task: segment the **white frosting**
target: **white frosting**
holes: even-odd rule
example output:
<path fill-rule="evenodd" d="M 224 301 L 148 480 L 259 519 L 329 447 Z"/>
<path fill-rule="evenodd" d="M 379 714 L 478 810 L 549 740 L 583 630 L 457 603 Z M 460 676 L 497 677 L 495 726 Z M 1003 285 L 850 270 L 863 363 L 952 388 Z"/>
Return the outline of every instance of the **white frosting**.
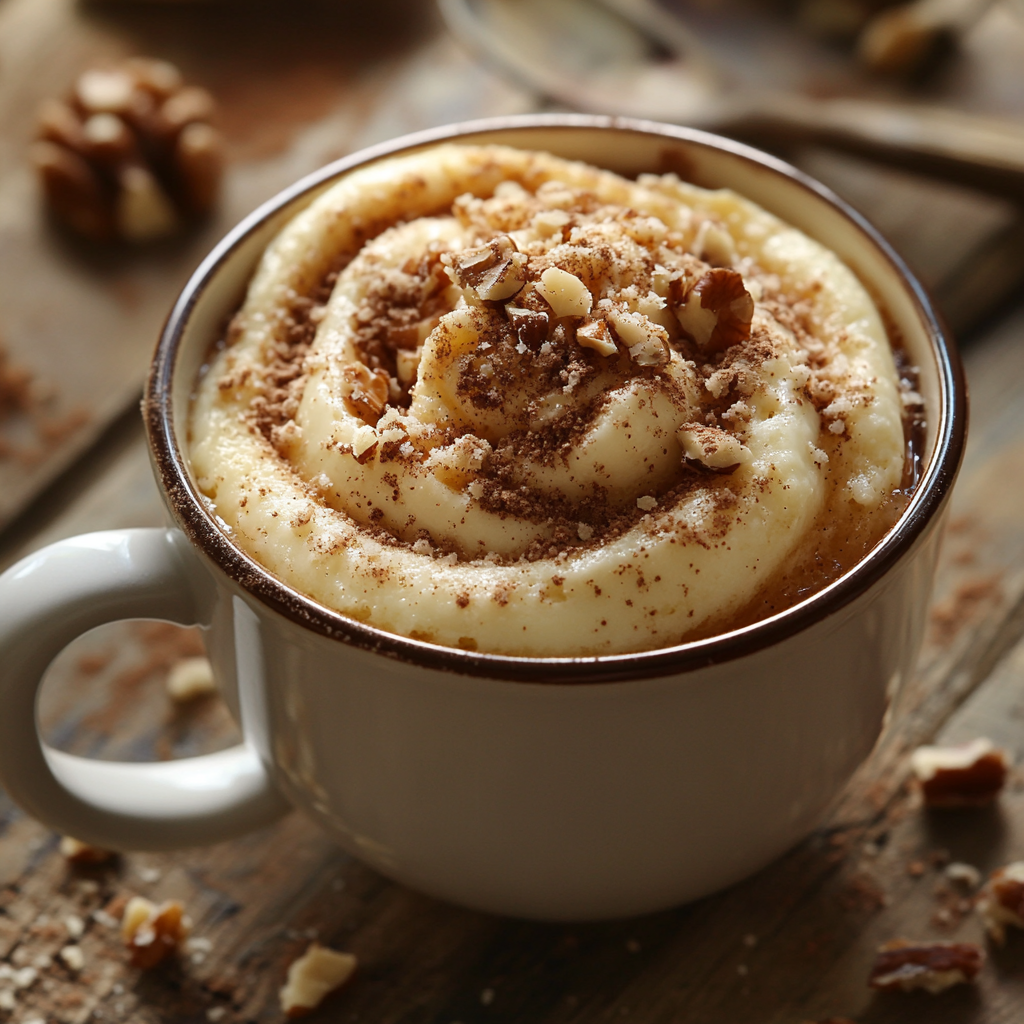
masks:
<path fill-rule="evenodd" d="M 442 644 L 516 655 L 555 656 L 613 653 L 667 646 L 726 623 L 806 552 L 823 516 L 869 517 L 900 484 L 904 445 L 897 377 L 880 315 L 856 278 L 831 252 L 744 199 L 658 177 L 634 182 L 544 154 L 446 145 L 372 165 L 345 177 L 287 225 L 264 255 L 226 345 L 198 386 L 191 422 L 191 459 L 198 481 L 238 544 L 280 578 L 327 606 L 389 631 Z M 692 287 L 712 269 L 698 258 L 712 236 L 756 299 L 749 339 L 723 350 L 700 349 L 716 322 Z M 376 335 L 402 341 L 381 363 L 367 347 L 385 281 L 413 288 L 422 276 L 429 316 Z M 339 257 L 351 257 L 326 302 L 314 310 L 315 339 L 282 377 L 297 297 L 311 295 Z M 510 237 L 517 254 L 498 283 L 466 284 L 487 262 L 472 249 Z M 516 309 L 550 314 L 547 340 L 516 333 Z M 588 306 L 604 341 L 574 341 Z M 750 309 L 743 290 L 731 309 Z"/>

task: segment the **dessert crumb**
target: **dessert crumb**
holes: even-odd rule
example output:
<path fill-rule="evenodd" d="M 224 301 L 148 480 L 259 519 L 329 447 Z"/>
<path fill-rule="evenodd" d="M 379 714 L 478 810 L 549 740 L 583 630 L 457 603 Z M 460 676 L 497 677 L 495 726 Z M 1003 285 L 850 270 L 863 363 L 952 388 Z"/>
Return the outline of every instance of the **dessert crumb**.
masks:
<path fill-rule="evenodd" d="M 900 938 L 880 946 L 869 977 L 869 986 L 880 991 L 908 991 L 920 990 L 937 994 L 955 985 L 974 982 L 984 962 L 984 951 L 976 943 L 938 942 L 915 943 Z"/>
<path fill-rule="evenodd" d="M 133 966 L 143 969 L 152 968 L 177 951 L 188 935 L 191 923 L 184 912 L 184 906 L 179 900 L 170 900 L 158 905 L 143 897 L 134 896 L 126 903 L 121 924 L 122 939 L 130 954 L 130 961 Z"/>
<path fill-rule="evenodd" d="M 304 955 L 293 962 L 289 968 L 286 983 L 279 991 L 281 1009 L 290 1019 L 307 1015 L 319 1006 L 326 997 L 340 989 L 351 977 L 357 966 L 357 958 L 352 954 L 340 952 L 324 947 L 314 941 Z"/>
<path fill-rule="evenodd" d="M 989 937 L 995 944 L 1001 946 L 1006 942 L 1006 927 L 1024 929 L 1024 861 L 1016 861 L 994 871 L 979 893 L 976 906 Z"/>
<path fill-rule="evenodd" d="M 114 852 L 81 841 L 70 836 L 62 836 L 60 843 L 60 853 L 71 863 L 81 865 L 95 865 L 108 862 L 115 856 Z"/>
<path fill-rule="evenodd" d="M 183 658 L 172 666 L 168 675 L 166 687 L 169 697 L 176 703 L 188 703 L 216 692 L 216 686 L 212 666 L 208 658 L 200 656 Z"/>
<path fill-rule="evenodd" d="M 988 738 L 980 737 L 968 743 L 956 746 L 921 746 L 911 754 L 911 768 L 920 787 L 925 805 L 931 808 L 953 808 L 985 806 L 993 801 L 1003 789 L 1010 767 L 1010 759 L 1003 749 L 996 747 Z"/>

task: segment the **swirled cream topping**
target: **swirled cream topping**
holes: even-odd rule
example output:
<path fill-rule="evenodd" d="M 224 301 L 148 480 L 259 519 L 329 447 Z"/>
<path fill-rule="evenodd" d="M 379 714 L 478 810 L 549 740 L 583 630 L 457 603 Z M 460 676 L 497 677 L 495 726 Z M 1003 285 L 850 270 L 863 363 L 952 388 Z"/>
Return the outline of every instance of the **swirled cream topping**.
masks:
<path fill-rule="evenodd" d="M 897 506 L 905 449 L 898 376 L 880 314 L 854 275 L 832 252 L 734 193 L 705 191 L 671 176 L 629 179 L 548 155 L 504 148 L 443 145 L 368 166 L 344 177 L 295 218 L 268 248 L 222 346 L 199 382 L 191 416 L 191 461 L 200 487 L 234 541 L 283 581 L 334 610 L 392 632 L 443 645 L 521 656 L 576 656 L 636 651 L 671 645 L 765 615 L 834 577 L 879 539 Z"/>

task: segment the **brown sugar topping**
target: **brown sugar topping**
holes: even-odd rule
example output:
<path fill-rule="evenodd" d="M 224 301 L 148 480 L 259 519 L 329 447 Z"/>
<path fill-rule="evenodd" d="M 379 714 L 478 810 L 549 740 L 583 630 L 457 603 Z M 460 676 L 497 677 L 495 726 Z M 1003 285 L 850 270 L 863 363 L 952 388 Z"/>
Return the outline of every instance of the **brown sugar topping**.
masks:
<path fill-rule="evenodd" d="M 687 232 L 554 181 L 531 192 L 508 181 L 489 198 L 462 196 L 437 217 L 450 225 L 405 258 L 398 241 L 406 224 L 390 225 L 356 256 L 338 261 L 308 295 L 292 295 L 264 347 L 263 365 L 223 379 L 225 389 L 247 384 L 256 392 L 245 414 L 247 422 L 286 459 L 296 450 L 297 416 L 312 367 L 335 357 L 314 349 L 321 320 L 345 307 L 330 301 L 340 272 L 345 272 L 345 301 L 352 300 L 344 365 L 332 366 L 358 437 L 316 442 L 369 469 L 366 490 L 359 492 L 359 508 L 346 508 L 346 486 L 363 487 L 364 475 L 307 485 L 312 500 L 348 514 L 367 538 L 451 562 L 485 559 L 498 565 L 568 557 L 616 540 L 631 531 L 705 549 L 727 546 L 741 499 L 757 501 L 788 486 L 774 471 L 736 472 L 751 460 L 750 428 L 763 413 L 774 359 L 794 375 L 793 402 L 816 409 L 823 421 L 819 467 L 847 441 L 843 413 L 872 398 L 856 390 L 824 341 L 813 294 L 799 294 L 748 257 L 723 266 L 723 250 L 712 255 Z M 408 483 L 429 476 L 490 517 L 520 525 L 513 550 L 492 551 L 465 542 L 457 520 L 450 535 L 436 534 L 401 505 Z M 833 579 L 872 542 L 866 533 L 853 538 L 827 535 L 801 556 L 803 568 L 774 590 L 762 589 L 749 607 L 727 610 L 732 623 L 757 618 Z M 582 457 L 599 428 L 636 448 L 639 469 Z M 688 499 L 700 500 L 700 523 L 673 514 Z M 642 593 L 654 573 L 625 565 Z M 486 596 L 504 607 L 512 591 L 491 585 Z M 460 590 L 453 603 L 467 609 L 480 595 Z M 544 599 L 565 600 L 552 583 Z M 306 526 L 312 513 L 289 520 Z"/>

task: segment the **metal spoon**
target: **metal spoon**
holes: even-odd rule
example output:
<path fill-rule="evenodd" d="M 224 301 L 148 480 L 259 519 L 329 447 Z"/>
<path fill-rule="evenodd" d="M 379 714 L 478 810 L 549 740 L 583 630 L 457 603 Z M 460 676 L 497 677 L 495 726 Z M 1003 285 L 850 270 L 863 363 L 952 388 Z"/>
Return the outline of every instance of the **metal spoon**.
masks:
<path fill-rule="evenodd" d="M 755 89 L 726 74 L 705 44 L 683 22 L 650 0 L 437 0 L 451 31 L 471 48 L 528 87 L 569 108 L 679 122 L 767 144 L 799 141 L 823 143 L 980 188 L 1018 200 L 1024 200 L 1024 126 L 1008 119 L 969 114 L 938 106 L 856 99 L 816 99 L 785 88 Z"/>

